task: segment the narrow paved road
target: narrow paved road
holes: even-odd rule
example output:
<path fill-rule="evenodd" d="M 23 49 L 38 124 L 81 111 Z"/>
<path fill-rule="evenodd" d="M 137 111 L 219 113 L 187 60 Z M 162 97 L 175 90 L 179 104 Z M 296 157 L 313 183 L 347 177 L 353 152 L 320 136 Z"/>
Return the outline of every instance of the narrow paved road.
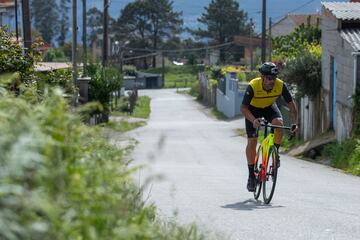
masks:
<path fill-rule="evenodd" d="M 162 179 L 153 179 L 146 189 L 144 197 L 150 202 L 155 202 L 161 215 L 166 218 L 171 218 L 176 212 L 179 221 L 183 223 L 197 222 L 199 225 L 222 234 L 228 239 L 340 239 L 360 239 L 360 178 L 345 174 L 340 171 L 324 166 L 286 156 L 282 156 L 277 188 L 271 204 L 267 205 L 254 201 L 252 194 L 246 191 L 247 169 L 244 152 L 246 139 L 235 134 L 234 128 L 244 127 L 243 119 L 229 122 L 219 121 L 208 115 L 203 107 L 188 96 L 176 94 L 174 90 L 144 90 L 139 94 L 150 96 L 152 113 L 147 126 L 128 133 L 139 142 L 132 155 L 135 164 L 146 164 L 146 168 L 137 174 L 139 184 L 148 183 L 149 176 L 162 176 Z"/>

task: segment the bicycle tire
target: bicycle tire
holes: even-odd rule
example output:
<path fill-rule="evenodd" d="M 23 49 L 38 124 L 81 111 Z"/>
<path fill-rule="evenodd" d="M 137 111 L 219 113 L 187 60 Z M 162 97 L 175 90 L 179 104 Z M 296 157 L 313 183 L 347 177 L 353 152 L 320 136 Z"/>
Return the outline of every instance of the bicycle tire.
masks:
<path fill-rule="evenodd" d="M 261 146 L 259 146 L 256 154 L 255 161 L 254 171 L 255 175 L 255 185 L 254 198 L 257 200 L 259 198 L 261 191 L 262 186 L 261 181 L 261 168 L 262 160 L 261 162 L 262 155 L 262 151 L 263 151 Z M 259 160 L 260 158 L 260 162 Z"/>
<path fill-rule="evenodd" d="M 274 146 L 270 149 L 269 154 L 269 158 L 265 167 L 266 173 L 266 175 L 263 182 L 263 196 L 264 202 L 265 204 L 269 204 L 273 196 L 275 189 L 276 186 L 278 169 L 276 165 L 276 160 L 279 156 L 276 148 Z"/>

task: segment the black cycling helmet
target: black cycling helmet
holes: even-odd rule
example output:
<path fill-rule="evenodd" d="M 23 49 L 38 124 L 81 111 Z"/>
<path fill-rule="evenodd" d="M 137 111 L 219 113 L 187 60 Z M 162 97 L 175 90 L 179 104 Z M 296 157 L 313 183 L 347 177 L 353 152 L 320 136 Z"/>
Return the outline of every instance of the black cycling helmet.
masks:
<path fill-rule="evenodd" d="M 277 76 L 279 72 L 278 68 L 277 67 L 274 63 L 270 62 L 266 62 L 264 63 L 263 63 L 259 69 L 259 72 L 263 75 Z"/>

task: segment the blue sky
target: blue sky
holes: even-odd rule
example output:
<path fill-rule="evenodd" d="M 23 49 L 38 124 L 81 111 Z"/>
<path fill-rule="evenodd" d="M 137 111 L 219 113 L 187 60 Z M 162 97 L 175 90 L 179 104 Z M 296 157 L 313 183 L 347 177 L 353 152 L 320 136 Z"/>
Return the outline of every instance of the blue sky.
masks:
<path fill-rule="evenodd" d="M 279 20 L 289 12 L 304 13 L 314 13 L 321 10 L 321 0 L 267 0 L 267 17 L 272 17 L 273 22 Z M 183 13 L 184 23 L 185 27 L 196 28 L 200 25 L 198 25 L 197 19 L 204 11 L 204 7 L 209 5 L 211 0 L 174 0 L 173 6 L 176 11 L 182 11 Z M 240 8 L 249 13 L 249 17 L 253 18 L 256 27 L 256 31 L 260 31 L 261 27 L 261 20 L 262 0 L 239 0 Z M 120 14 L 120 10 L 127 4 L 133 0 L 108 0 L 112 3 L 109 12 L 112 17 L 117 18 Z M 103 8 L 103 0 L 88 0 L 88 8 L 92 7 Z M 337 0 L 337 2 L 348 2 L 348 0 Z M 81 3 L 79 0 L 79 8 L 81 8 Z"/>

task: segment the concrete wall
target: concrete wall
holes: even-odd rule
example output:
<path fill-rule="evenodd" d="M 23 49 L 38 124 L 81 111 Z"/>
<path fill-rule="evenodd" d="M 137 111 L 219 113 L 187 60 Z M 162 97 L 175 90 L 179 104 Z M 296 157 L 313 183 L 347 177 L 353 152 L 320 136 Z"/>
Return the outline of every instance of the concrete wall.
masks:
<path fill-rule="evenodd" d="M 327 10 L 323 9 L 323 13 L 321 16 L 322 42 L 322 100 L 322 107 L 325 111 L 322 114 L 322 130 L 325 131 L 330 128 L 332 128 L 331 124 L 332 118 L 330 111 L 331 104 L 331 89 L 330 85 L 331 69 L 331 65 L 330 60 L 332 55 L 336 60 L 336 110 L 336 125 L 334 128 L 337 140 L 340 141 L 350 137 L 352 128 L 352 115 L 351 113 L 353 104 L 351 98 L 349 98 L 353 93 L 354 88 L 353 83 L 354 64 L 352 55 L 353 49 L 350 44 L 341 37 L 338 31 L 338 20 L 333 17 Z"/>
<path fill-rule="evenodd" d="M 229 118 L 232 118 L 240 115 L 240 108 L 247 84 L 248 83 L 244 84 L 239 83 L 237 78 L 232 74 L 227 72 L 225 80 L 226 84 L 226 89 L 225 94 L 217 88 L 216 102 L 216 106 L 218 111 L 222 112 L 223 114 Z"/>

